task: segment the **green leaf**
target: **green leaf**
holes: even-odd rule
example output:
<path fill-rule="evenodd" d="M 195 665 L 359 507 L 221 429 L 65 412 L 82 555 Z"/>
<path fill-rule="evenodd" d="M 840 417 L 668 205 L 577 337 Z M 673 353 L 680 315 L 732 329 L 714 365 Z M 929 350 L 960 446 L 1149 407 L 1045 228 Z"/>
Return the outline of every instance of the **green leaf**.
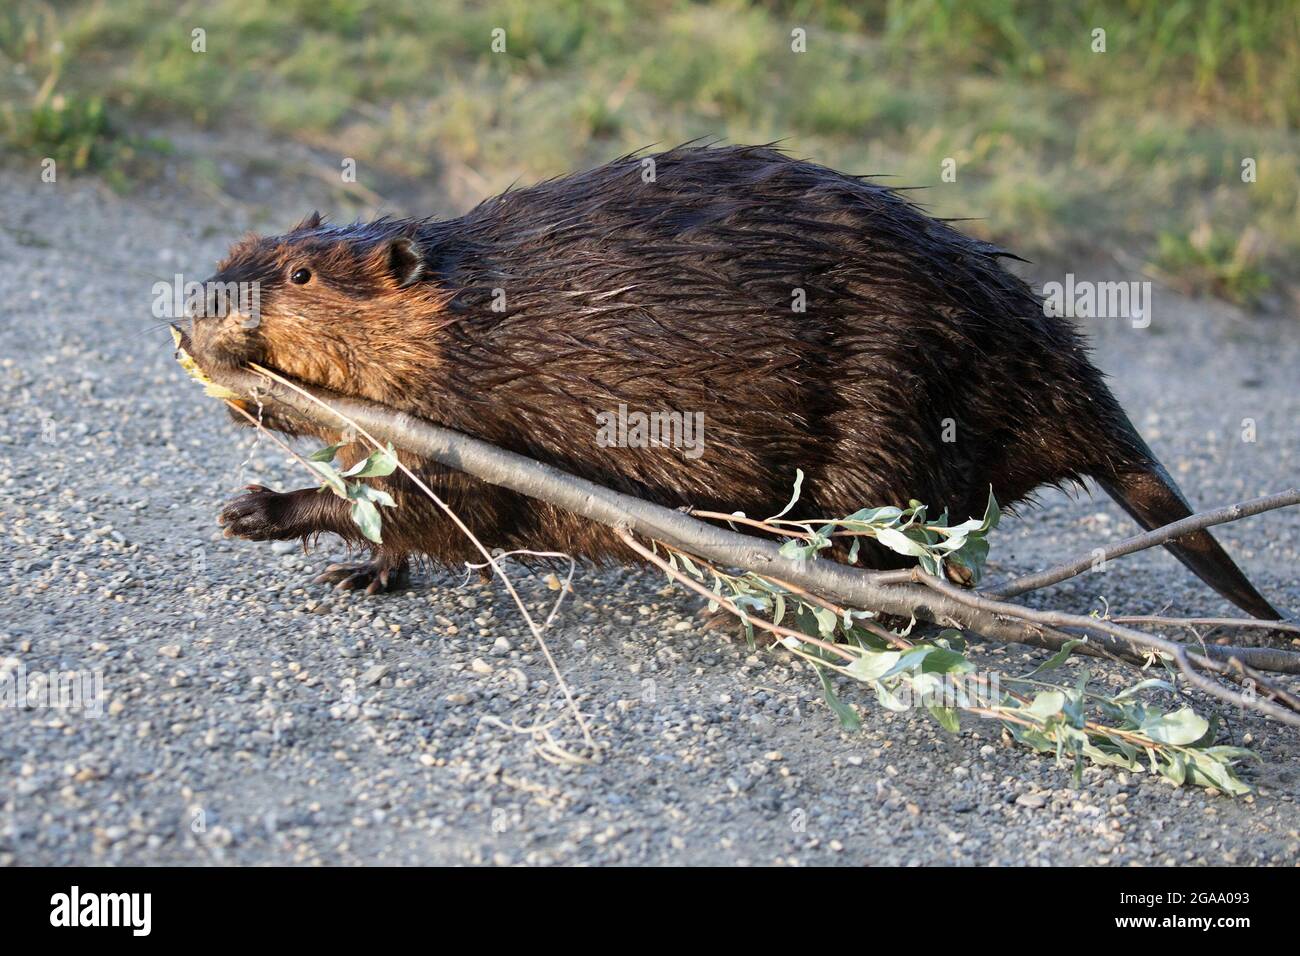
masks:
<path fill-rule="evenodd" d="M 747 645 L 751 651 L 756 649 L 756 644 L 753 623 L 746 617 L 742 616 L 740 620 L 746 637 Z"/>
<path fill-rule="evenodd" d="M 935 673 L 939 674 L 962 673 L 973 670 L 974 666 L 959 652 L 946 648 L 934 647 L 931 653 L 927 654 L 922 661 L 920 669 L 922 673 Z"/>
<path fill-rule="evenodd" d="M 1096 764 L 1118 766 L 1134 770 L 1136 757 L 1136 749 L 1130 747 L 1126 750 L 1122 748 L 1117 751 L 1108 744 L 1106 750 L 1089 742 L 1085 742 L 1082 746 L 1082 753 Z"/>
<path fill-rule="evenodd" d="M 977 584 L 982 579 L 989 551 L 989 544 L 983 537 L 970 537 L 960 549 L 949 554 L 948 561 L 967 569 L 971 575 L 972 582 Z"/>
<path fill-rule="evenodd" d="M 823 667 L 814 667 L 821 681 L 824 695 L 827 703 L 837 716 L 843 728 L 850 731 L 857 730 L 861 725 L 861 719 L 854 710 L 840 701 L 834 692 L 829 677 Z"/>
<path fill-rule="evenodd" d="M 889 650 L 892 646 L 887 640 L 870 631 L 855 626 L 846 635 L 851 641 L 855 641 L 858 645 L 871 648 L 875 650 Z"/>
<path fill-rule="evenodd" d="M 953 628 L 948 628 L 941 631 L 935 638 L 936 643 L 943 645 L 945 644 L 952 649 L 959 652 L 965 651 L 966 643 L 965 639 L 961 631 Z"/>
<path fill-rule="evenodd" d="M 817 552 L 830 545 L 830 540 L 819 536 L 810 540 L 791 538 L 785 541 L 779 549 L 779 554 L 783 557 L 798 561 L 810 560 L 815 557 Z"/>
<path fill-rule="evenodd" d="M 347 487 L 347 496 L 351 499 L 360 499 L 370 501 L 386 507 L 396 507 L 396 502 L 388 492 L 359 482 L 348 482 Z"/>
<path fill-rule="evenodd" d="M 1184 752 L 1187 760 L 1189 775 L 1194 783 L 1204 786 L 1213 786 L 1231 795 L 1243 795 L 1251 792 L 1250 786 L 1240 780 L 1228 765 L 1219 761 L 1204 751 L 1190 750 Z"/>
<path fill-rule="evenodd" d="M 1015 740 L 1041 753 L 1056 751 L 1056 745 L 1044 734 L 1040 730 L 1008 721 L 1004 724 Z"/>
<path fill-rule="evenodd" d="M 764 595 L 748 593 L 735 593 L 731 599 L 733 604 L 740 609 L 749 609 L 762 614 L 767 611 L 769 604 L 769 599 Z"/>
<path fill-rule="evenodd" d="M 1083 727 L 1086 721 L 1085 711 L 1087 698 L 1086 688 L 1091 678 L 1090 670 L 1085 668 L 1080 672 L 1073 692 L 1068 693 L 1063 712 L 1070 724 L 1077 729 Z"/>
<path fill-rule="evenodd" d="M 983 529 L 983 519 L 973 518 L 954 526 L 947 526 L 940 531 L 947 539 L 958 538 L 964 539 L 971 532 Z"/>
<path fill-rule="evenodd" d="M 929 552 L 926 547 L 905 534 L 893 528 L 879 528 L 876 533 L 877 541 L 882 545 L 897 553 L 914 556 L 928 556 Z"/>
<path fill-rule="evenodd" d="M 892 669 L 883 676 L 887 677 L 919 668 L 925 657 L 939 649 L 934 646 L 926 644 L 916 646 L 902 653 L 899 660 Z"/>
<path fill-rule="evenodd" d="M 1141 681 L 1116 695 L 1112 698 L 1117 701 L 1127 699 L 1132 697 L 1144 690 L 1156 688 L 1172 692 L 1174 689 L 1172 685 L 1166 681 L 1158 678 L 1152 678 Z"/>
<path fill-rule="evenodd" d="M 365 496 L 353 499 L 350 515 L 351 519 L 368 539 L 378 544 L 382 544 L 381 533 L 381 519 L 377 506 Z"/>
<path fill-rule="evenodd" d="M 867 525 L 890 524 L 897 520 L 903 513 L 899 508 L 892 506 L 862 509 L 848 516 L 841 524 L 847 525 L 851 522 L 861 527 L 853 527 L 852 530 L 865 530 Z"/>
<path fill-rule="evenodd" d="M 388 492 L 367 486 L 367 495 L 368 499 L 386 507 L 396 507 L 396 502 Z"/>
<path fill-rule="evenodd" d="M 1066 702 L 1065 694 L 1059 691 L 1052 690 L 1038 693 L 1031 704 L 1021 709 L 1041 720 L 1045 720 L 1060 713 L 1063 709 Z"/>
<path fill-rule="evenodd" d="M 804 475 L 803 470 L 796 468 L 796 478 L 794 484 L 792 498 L 782 511 L 766 520 L 770 521 L 782 517 L 790 511 L 799 500 Z"/>
<path fill-rule="evenodd" d="M 1107 733 L 1106 738 L 1109 744 L 1120 751 L 1128 760 L 1130 764 L 1136 760 L 1138 753 L 1137 748 L 1127 741 L 1112 734 Z"/>
<path fill-rule="evenodd" d="M 820 623 L 814 612 L 809 606 L 800 603 L 795 606 L 793 625 L 795 629 L 811 637 L 820 637 L 821 631 Z"/>
<path fill-rule="evenodd" d="M 819 606 L 812 609 L 812 612 L 817 620 L 819 635 L 824 638 L 829 638 L 834 636 L 836 628 L 838 624 L 838 618 L 834 611 Z"/>
<path fill-rule="evenodd" d="M 929 705 L 928 710 L 944 729 L 955 734 L 960 731 L 960 725 L 957 713 L 953 708 L 936 705 Z"/>
<path fill-rule="evenodd" d="M 1143 722 L 1139 729 L 1147 736 L 1154 741 L 1174 746 L 1188 746 L 1205 736 L 1209 728 L 1208 722 L 1187 706 L 1177 711 L 1167 714 L 1155 714 Z"/>
<path fill-rule="evenodd" d="M 985 532 L 990 531 L 996 528 L 1000 519 L 1001 511 L 990 485 L 990 491 L 984 519 L 982 524 L 982 528 Z"/>
<path fill-rule="evenodd" d="M 308 464 L 321 476 L 324 486 L 329 488 L 336 494 L 343 498 L 349 498 L 346 482 L 340 476 L 335 468 L 327 461 L 309 460 Z"/>
<path fill-rule="evenodd" d="M 1221 761 L 1229 761 L 1241 759 L 1254 761 L 1263 764 L 1263 758 L 1256 752 L 1247 748 L 1228 745 L 1217 745 L 1203 748 L 1199 752 L 1209 755 Z"/>
<path fill-rule="evenodd" d="M 327 446 L 309 455 L 309 461 L 320 462 L 331 462 L 337 454 L 338 450 L 344 447 L 344 443 Z"/>
<path fill-rule="evenodd" d="M 392 474 L 398 468 L 398 459 L 391 443 L 386 450 L 376 450 L 363 461 L 359 462 L 342 473 L 344 478 L 379 477 L 384 477 Z"/>
<path fill-rule="evenodd" d="M 973 665 L 958 652 L 930 644 L 921 644 L 904 652 L 898 662 L 890 672 L 882 676 L 891 676 L 908 671 L 914 671 L 920 674 L 965 672 L 973 669 Z"/>
<path fill-rule="evenodd" d="M 1023 677 L 1030 678 L 1042 673 L 1055 669 L 1063 664 L 1068 659 L 1074 648 L 1087 642 L 1081 639 L 1073 639 L 1067 641 L 1057 653 Z"/>
<path fill-rule="evenodd" d="M 874 681 L 884 676 L 894 667 L 901 655 L 899 651 L 886 651 L 874 653 L 865 653 L 855 659 L 846 669 L 848 674 L 856 679 L 866 682 Z"/>
<path fill-rule="evenodd" d="M 887 709 L 894 712 L 899 713 L 908 711 L 909 707 L 895 696 L 885 685 L 882 681 L 878 680 L 873 682 L 872 686 L 876 693 L 879 703 Z"/>
<path fill-rule="evenodd" d="M 1160 766 L 1161 774 L 1178 786 L 1182 786 L 1186 782 L 1187 772 L 1187 764 L 1182 755 L 1176 751 L 1167 755 L 1167 762 Z"/>

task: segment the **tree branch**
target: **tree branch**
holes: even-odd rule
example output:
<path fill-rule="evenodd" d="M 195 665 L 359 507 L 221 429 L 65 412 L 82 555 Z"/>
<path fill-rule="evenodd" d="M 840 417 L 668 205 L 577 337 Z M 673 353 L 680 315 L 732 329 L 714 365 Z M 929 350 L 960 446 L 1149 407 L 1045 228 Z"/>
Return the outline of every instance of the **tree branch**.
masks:
<path fill-rule="evenodd" d="M 1231 679 L 1242 674 L 1242 666 L 1300 674 L 1300 654 L 1280 650 L 1212 645 L 1202 653 L 1190 653 L 1177 643 L 1096 618 L 1033 610 L 960 589 L 914 570 L 910 572 L 871 572 L 828 560 L 802 561 L 780 555 L 779 544 L 698 521 L 687 514 L 618 492 L 518 454 L 392 409 L 312 388 L 307 396 L 256 371 L 223 371 L 213 378 L 230 388 L 272 401 L 300 418 L 340 432 L 351 422 L 375 436 L 425 458 L 602 523 L 623 533 L 630 531 L 722 565 L 743 568 L 760 576 L 786 582 L 842 605 L 966 628 L 990 640 L 1058 648 L 1083 633 L 1103 651 L 1143 662 L 1155 651 L 1184 666 L 1193 665 Z M 1266 700 L 1256 700 L 1253 706 L 1288 724 L 1300 727 L 1300 717 Z M 1244 698 L 1203 677 L 1197 684 L 1220 699 L 1239 705 Z M 1237 517 L 1282 505 L 1246 503 L 1256 509 L 1237 513 Z M 1210 518 L 1206 524 L 1224 522 L 1232 517 Z M 1183 528 L 1166 535 L 1170 538 L 1194 529 Z"/>
<path fill-rule="evenodd" d="M 1281 621 L 1235 618 L 1191 617 L 1187 618 L 1169 617 L 1153 615 L 1128 615 L 1110 617 L 1113 622 L 1124 624 L 1141 624 L 1162 627 L 1196 627 L 1252 629 L 1261 629 L 1300 634 L 1300 624 Z"/>
<path fill-rule="evenodd" d="M 1211 511 L 1199 513 L 1150 531 L 1127 538 L 1105 549 L 1101 560 L 1106 561 L 1160 545 L 1166 542 L 1209 527 L 1300 503 L 1300 490 L 1291 489 L 1280 493 L 1250 500 Z M 983 591 L 993 598 L 1007 598 L 1055 584 L 1087 571 L 1094 566 L 1097 559 L 1094 552 L 1039 572 L 1012 580 Z"/>

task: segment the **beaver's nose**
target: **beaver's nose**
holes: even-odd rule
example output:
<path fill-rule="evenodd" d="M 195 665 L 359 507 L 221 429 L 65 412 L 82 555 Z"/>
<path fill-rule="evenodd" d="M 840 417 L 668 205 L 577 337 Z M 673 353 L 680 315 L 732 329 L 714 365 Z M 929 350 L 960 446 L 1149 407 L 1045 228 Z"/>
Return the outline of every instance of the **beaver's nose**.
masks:
<path fill-rule="evenodd" d="M 260 323 L 260 298 L 255 285 L 247 287 L 243 284 L 223 283 L 217 280 L 207 280 L 201 290 L 197 290 L 186 301 L 185 314 L 192 326 L 202 319 L 212 319 L 223 320 L 222 325 L 248 330 L 258 327 Z"/>
<path fill-rule="evenodd" d="M 244 311 L 238 308 L 230 308 L 227 313 L 226 317 L 228 322 L 237 325 L 239 328 L 247 330 L 256 328 L 260 324 L 260 320 L 257 314 L 251 311 Z"/>

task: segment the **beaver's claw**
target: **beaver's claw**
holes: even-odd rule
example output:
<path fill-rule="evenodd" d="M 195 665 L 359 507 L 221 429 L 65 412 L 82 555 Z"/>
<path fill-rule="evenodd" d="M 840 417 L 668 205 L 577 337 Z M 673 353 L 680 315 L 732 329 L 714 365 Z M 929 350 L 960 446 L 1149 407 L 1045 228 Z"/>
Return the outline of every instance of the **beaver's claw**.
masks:
<path fill-rule="evenodd" d="M 369 595 L 406 589 L 410 584 L 409 562 L 404 559 L 397 564 L 375 561 L 347 564 L 331 564 L 311 582 L 332 584 L 339 590 L 364 590 Z"/>

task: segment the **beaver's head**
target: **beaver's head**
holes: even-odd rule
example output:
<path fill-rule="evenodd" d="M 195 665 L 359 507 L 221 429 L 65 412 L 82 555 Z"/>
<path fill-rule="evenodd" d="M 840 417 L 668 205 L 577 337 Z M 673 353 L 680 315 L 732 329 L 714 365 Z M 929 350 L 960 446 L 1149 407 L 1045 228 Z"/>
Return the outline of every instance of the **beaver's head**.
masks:
<path fill-rule="evenodd" d="M 191 304 L 192 352 L 201 367 L 211 370 L 257 362 L 301 381 L 385 403 L 409 391 L 436 363 L 436 329 L 441 325 L 446 294 L 427 272 L 415 222 L 387 220 L 341 227 L 325 225 L 315 213 L 286 234 L 273 237 L 250 236 L 236 244 L 205 285 L 206 301 Z"/>

